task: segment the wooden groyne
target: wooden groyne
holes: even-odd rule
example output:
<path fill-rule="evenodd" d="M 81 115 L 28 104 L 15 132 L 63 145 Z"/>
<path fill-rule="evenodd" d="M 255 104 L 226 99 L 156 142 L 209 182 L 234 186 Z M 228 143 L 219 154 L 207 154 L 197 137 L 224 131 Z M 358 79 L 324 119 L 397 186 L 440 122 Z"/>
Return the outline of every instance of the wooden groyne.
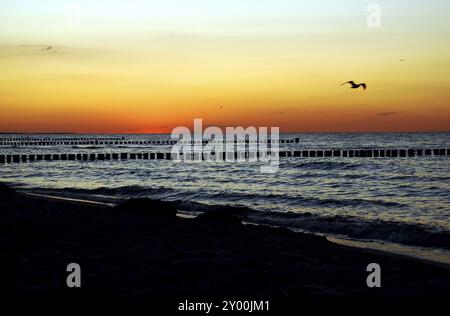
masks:
<path fill-rule="evenodd" d="M 279 158 L 320 158 L 324 157 L 359 158 L 390 158 L 427 157 L 433 157 L 450 156 L 450 149 L 353 149 L 335 150 L 307 150 L 279 151 Z M 0 164 L 11 163 L 20 163 L 42 161 L 97 161 L 120 160 L 172 160 L 172 154 L 168 152 L 127 153 L 59 153 L 45 154 L 41 153 L 35 154 L 0 154 Z M 238 155 L 243 155 L 239 157 L 251 158 L 258 158 L 262 155 L 259 153 L 246 152 L 242 153 L 223 153 L 223 160 L 237 159 Z M 199 160 L 198 154 L 192 154 L 192 158 Z M 274 155 L 274 153 L 269 152 L 268 155 Z"/>
<path fill-rule="evenodd" d="M 97 141 L 106 141 L 123 140 L 126 138 L 124 137 L 53 137 L 55 136 L 49 137 L 43 137 L 45 136 L 40 137 L 26 136 L 6 137 L 2 136 L 4 137 L 0 137 L 0 141 L 14 141 L 18 142 L 23 141 L 31 141 L 29 142 L 36 141 Z"/>
<path fill-rule="evenodd" d="M 100 145 L 104 146 L 106 145 L 110 146 L 143 145 L 174 145 L 179 142 L 177 140 L 126 140 L 96 139 L 70 140 L 66 139 L 36 140 L 22 140 L 0 139 L 0 146 L 7 147 L 41 146 L 93 146 Z M 294 139 L 282 139 L 276 142 L 282 144 L 291 144 L 300 142 L 299 137 Z M 208 144 L 208 141 L 191 141 L 190 144 Z M 275 143 L 275 141 L 268 140 L 267 143 Z M 180 142 L 182 144 L 189 144 L 189 142 Z M 242 142 L 249 144 L 249 140 Z M 234 143 L 238 143 L 238 141 L 234 141 Z M 258 143 L 256 141 L 250 143 Z"/>

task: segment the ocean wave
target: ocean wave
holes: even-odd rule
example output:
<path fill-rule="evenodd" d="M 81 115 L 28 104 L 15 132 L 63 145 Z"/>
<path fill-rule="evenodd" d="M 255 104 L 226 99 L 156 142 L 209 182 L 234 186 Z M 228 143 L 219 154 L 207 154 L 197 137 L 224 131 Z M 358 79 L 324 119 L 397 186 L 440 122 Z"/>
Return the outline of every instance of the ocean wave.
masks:
<path fill-rule="evenodd" d="M 257 201 L 259 200 L 277 204 L 278 203 L 285 203 L 289 205 L 298 205 L 324 207 L 372 207 L 376 206 L 387 207 L 393 207 L 402 208 L 408 206 L 401 203 L 377 199 L 349 198 L 342 199 L 336 198 L 326 198 L 298 196 L 294 196 L 286 194 L 262 193 L 257 194 L 245 192 L 218 192 L 210 194 L 205 192 L 208 198 L 224 200 L 228 200 Z"/>
<path fill-rule="evenodd" d="M 445 181 L 450 181 L 450 176 L 442 175 L 438 176 L 430 175 L 419 175 L 421 176 L 415 175 L 395 175 L 397 176 L 393 176 L 387 177 L 387 180 L 391 181 L 408 182 L 426 182 Z"/>
<path fill-rule="evenodd" d="M 398 243 L 407 245 L 440 248 L 450 250 L 450 232 L 429 227 L 425 225 L 409 223 L 403 223 L 391 221 L 375 220 L 364 220 L 350 216 L 321 216 L 309 213 L 296 213 L 262 212 L 252 211 L 246 215 L 249 220 L 256 223 L 286 227 L 308 231 L 315 233 L 329 234 L 346 236 L 352 238 L 370 240 L 378 240 Z"/>
<path fill-rule="evenodd" d="M 154 188 L 150 188 L 137 185 L 133 185 L 129 186 L 123 186 L 114 188 L 104 187 L 94 188 L 92 189 L 76 188 L 50 189 L 44 191 L 56 193 L 61 192 L 67 194 L 69 193 L 91 195 L 99 195 L 106 196 L 127 198 L 136 197 L 151 197 L 152 195 L 156 195 L 176 192 L 173 189 L 161 187 Z"/>
<path fill-rule="evenodd" d="M 333 161 L 326 160 L 328 161 L 318 161 L 300 162 L 290 163 L 289 166 L 295 169 L 302 169 L 323 170 L 353 170 L 361 168 L 363 165 L 359 163 L 353 163 Z"/>
<path fill-rule="evenodd" d="M 231 210 L 238 211 L 242 220 L 250 223 L 267 225 L 305 231 L 313 233 L 325 234 L 343 236 L 356 239 L 365 240 L 374 240 L 397 243 L 406 245 L 423 247 L 438 248 L 450 250 L 450 231 L 420 224 L 380 220 L 367 220 L 351 216 L 325 216 L 309 213 L 279 212 L 269 211 L 258 211 L 239 204 L 226 206 L 220 205 L 207 205 L 195 202 L 183 201 L 175 201 L 176 205 L 182 210 L 195 213 L 202 212 L 216 211 L 218 209 Z"/>
<path fill-rule="evenodd" d="M 176 197 L 184 197 L 191 200 L 200 197 L 214 201 L 222 202 L 223 201 L 240 201 L 248 203 L 260 201 L 274 205 L 281 204 L 293 206 L 328 207 L 394 207 L 401 208 L 407 206 L 401 203 L 376 199 L 350 198 L 341 199 L 337 198 L 322 198 L 299 196 L 294 196 L 286 194 L 266 193 L 232 192 L 228 191 L 212 192 L 200 189 L 193 191 L 181 192 L 171 188 L 163 187 L 150 187 L 135 185 L 123 186 L 115 188 L 103 187 L 90 189 L 72 188 L 59 189 L 58 191 L 77 193 L 83 194 L 100 195 L 126 198 L 141 197 L 161 197 L 161 195 Z"/>

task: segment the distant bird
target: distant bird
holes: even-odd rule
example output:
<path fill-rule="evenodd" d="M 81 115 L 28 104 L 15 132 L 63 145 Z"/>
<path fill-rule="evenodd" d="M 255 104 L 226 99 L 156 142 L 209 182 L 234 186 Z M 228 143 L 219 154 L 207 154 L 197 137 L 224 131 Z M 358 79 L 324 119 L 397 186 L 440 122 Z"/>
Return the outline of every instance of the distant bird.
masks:
<path fill-rule="evenodd" d="M 401 57 L 400 62 L 404 62 L 406 60 L 402 58 Z"/>
<path fill-rule="evenodd" d="M 223 109 L 223 106 L 220 106 L 219 109 Z"/>
<path fill-rule="evenodd" d="M 365 90 L 367 89 L 367 85 L 364 83 L 357 84 L 353 81 L 350 81 L 346 82 L 340 85 L 342 86 L 346 84 L 350 84 L 352 86 L 349 88 L 353 89 L 357 89 L 361 87 Z"/>
<path fill-rule="evenodd" d="M 52 50 L 52 46 L 50 46 L 40 49 L 43 51 L 47 51 Z"/>

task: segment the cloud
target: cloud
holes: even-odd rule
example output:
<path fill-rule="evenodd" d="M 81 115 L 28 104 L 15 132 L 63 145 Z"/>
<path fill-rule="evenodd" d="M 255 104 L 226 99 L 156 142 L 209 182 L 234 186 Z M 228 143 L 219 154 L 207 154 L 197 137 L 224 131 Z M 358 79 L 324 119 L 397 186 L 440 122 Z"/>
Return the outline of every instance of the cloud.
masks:
<path fill-rule="evenodd" d="M 382 113 L 378 113 L 377 116 L 383 117 L 397 115 L 401 113 L 397 112 L 384 112 Z"/>

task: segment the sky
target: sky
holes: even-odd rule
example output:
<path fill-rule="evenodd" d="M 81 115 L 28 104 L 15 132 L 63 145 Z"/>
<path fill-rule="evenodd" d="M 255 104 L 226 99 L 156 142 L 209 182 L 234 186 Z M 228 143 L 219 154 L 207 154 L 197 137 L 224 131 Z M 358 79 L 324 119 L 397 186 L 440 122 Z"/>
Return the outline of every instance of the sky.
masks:
<path fill-rule="evenodd" d="M 0 5 L 0 132 L 155 133 L 169 133 L 176 126 L 191 126 L 194 118 L 202 118 L 205 126 L 279 126 L 283 132 L 450 131 L 450 2 L 446 0 L 398 0 L 394 1 L 334 0 L 303 1 L 299 0 L 201 0 L 129 1 L 1 0 Z M 366 9 L 370 3 L 379 4 L 381 27 L 370 27 L 367 22 L 370 12 Z M 368 90 L 353 90 L 340 84 L 350 80 L 367 83 Z"/>

